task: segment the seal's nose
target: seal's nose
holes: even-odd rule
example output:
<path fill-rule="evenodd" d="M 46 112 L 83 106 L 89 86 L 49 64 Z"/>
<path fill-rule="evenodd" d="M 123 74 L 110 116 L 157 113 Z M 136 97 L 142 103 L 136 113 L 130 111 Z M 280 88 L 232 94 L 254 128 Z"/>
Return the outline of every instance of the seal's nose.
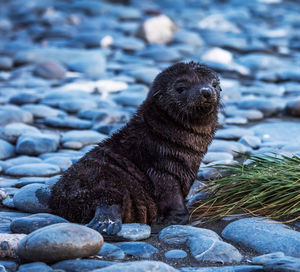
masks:
<path fill-rule="evenodd" d="M 212 94 L 212 90 L 210 88 L 204 87 L 200 89 L 200 93 L 206 98 L 208 99 L 211 98 Z"/>

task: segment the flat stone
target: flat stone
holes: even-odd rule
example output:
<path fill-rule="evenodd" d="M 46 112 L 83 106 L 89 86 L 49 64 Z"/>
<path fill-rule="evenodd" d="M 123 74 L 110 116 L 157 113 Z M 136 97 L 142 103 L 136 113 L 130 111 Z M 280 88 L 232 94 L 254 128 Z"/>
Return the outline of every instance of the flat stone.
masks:
<path fill-rule="evenodd" d="M 115 264 L 115 262 L 108 261 L 104 260 L 86 259 L 76 259 L 72 260 L 67 260 L 61 261 L 53 265 L 52 266 L 53 269 L 58 270 L 62 270 L 65 272 L 78 272 L 89 271 L 93 271 L 97 269 L 105 268 L 106 267 Z"/>
<path fill-rule="evenodd" d="M 237 155 L 237 153 L 246 153 L 248 150 L 248 148 L 244 145 L 240 143 L 232 141 L 220 140 L 213 140 L 213 141 L 209 147 L 208 148 L 208 152 L 224 152 L 232 154 L 235 158 Z"/>
<path fill-rule="evenodd" d="M 268 261 L 264 263 L 263 268 L 264 271 L 269 272 L 267 271 L 278 272 L 296 272 L 300 271 L 300 259 L 288 256 L 282 256 L 284 257 L 279 257 L 274 259 L 268 260 Z"/>
<path fill-rule="evenodd" d="M 16 188 L 21 188 L 27 185 L 32 184 L 44 184 L 51 178 L 45 177 L 24 177 L 20 178 L 18 183 L 16 184 L 15 185 Z"/>
<path fill-rule="evenodd" d="M 135 223 L 131 223 L 133 224 L 122 224 L 122 228 L 120 232 L 116 234 L 118 235 L 117 236 L 127 240 L 135 241 L 142 240 L 149 238 L 151 234 L 151 230 L 150 226 L 143 224 Z"/>
<path fill-rule="evenodd" d="M 30 123 L 34 122 L 33 121 L 33 117 L 31 113 L 27 111 L 23 110 L 18 107 L 11 105 L 5 105 L 0 107 L 0 125 L 4 125 L 15 122 Z"/>
<path fill-rule="evenodd" d="M 44 153 L 55 151 L 58 147 L 59 142 L 59 138 L 55 135 L 51 134 L 24 134 L 19 137 L 17 142 L 16 151 L 21 154 L 30 155 L 38 155 Z"/>
<path fill-rule="evenodd" d="M 133 69 L 127 72 L 130 76 L 132 76 L 137 80 L 135 81 L 139 82 L 150 85 L 154 79 L 160 71 L 160 70 L 156 68 L 146 67 L 139 67 L 141 68 Z"/>
<path fill-rule="evenodd" d="M 18 245 L 17 253 L 20 258 L 29 261 L 53 262 L 68 259 L 82 258 L 94 255 L 100 250 L 103 244 L 103 239 L 100 233 L 87 227 L 81 225 L 68 223 L 60 223 L 41 228 L 27 235 Z"/>
<path fill-rule="evenodd" d="M 40 132 L 37 128 L 23 123 L 10 123 L 4 127 L 2 133 L 2 137 L 6 140 L 12 143 L 15 143 L 17 140 L 20 135 L 28 133 L 31 134 L 39 134 Z"/>
<path fill-rule="evenodd" d="M 254 126 L 250 129 L 254 132 L 254 134 L 263 140 L 263 142 L 274 142 L 279 141 L 288 143 L 299 144 L 300 142 L 300 126 L 299 122 L 291 122 L 279 121 L 281 122 L 266 123 L 262 123 Z"/>
<path fill-rule="evenodd" d="M 27 105 L 23 105 L 22 108 L 23 109 L 27 111 L 32 113 L 35 118 L 41 118 L 52 117 L 61 116 L 66 115 L 64 114 L 66 113 L 61 110 L 54 109 L 46 105 L 25 104 Z"/>
<path fill-rule="evenodd" d="M 137 107 L 145 100 L 145 96 L 143 94 L 129 93 L 128 94 L 120 95 L 114 98 L 114 101 L 123 106 Z"/>
<path fill-rule="evenodd" d="M 0 234 L 0 258 L 17 258 L 17 253 L 16 253 L 18 245 L 18 243 L 27 235 L 23 234 Z"/>
<path fill-rule="evenodd" d="M 63 218 L 60 217 L 55 215 L 44 213 L 39 213 L 37 214 L 36 214 L 24 217 L 20 217 L 13 220 L 10 226 L 11 231 L 14 233 L 21 233 L 28 234 L 36 230 L 49 225 L 60 223 L 67 223 L 68 221 Z"/>
<path fill-rule="evenodd" d="M 40 100 L 40 96 L 37 94 L 29 92 L 21 92 L 15 95 L 10 98 L 9 102 L 13 104 L 20 105 L 32 103 L 36 103 Z"/>
<path fill-rule="evenodd" d="M 4 141 L 5 140 L 0 139 L 0 159 L 6 159 L 14 156 L 15 154 L 15 147 L 8 142 Z"/>
<path fill-rule="evenodd" d="M 72 164 L 72 163 L 71 159 L 67 157 L 58 156 L 54 156 L 49 158 L 48 158 L 44 160 L 45 163 L 50 164 L 56 165 L 63 171 L 67 170 Z"/>
<path fill-rule="evenodd" d="M 93 270 L 93 272 L 143 272 L 147 271 L 148 272 L 178 272 L 178 270 L 162 262 L 158 261 L 137 261 L 133 262 L 128 262 L 116 264 L 107 267 L 102 269 Z"/>
<path fill-rule="evenodd" d="M 29 176 L 51 176 L 60 173 L 61 171 L 59 167 L 53 164 L 47 163 L 29 163 L 25 164 L 22 164 L 15 166 L 10 167 L 4 171 L 7 175 L 16 176 L 24 176 L 22 177 Z"/>
<path fill-rule="evenodd" d="M 227 272 L 261 272 L 263 267 L 258 265 L 239 265 L 237 266 L 231 266 L 211 267 L 189 267 L 181 268 L 180 271 L 183 272 Z"/>
<path fill-rule="evenodd" d="M 36 64 L 33 72 L 36 75 L 46 79 L 56 79 L 60 80 L 64 78 L 66 74 L 67 71 L 66 70 L 60 63 L 53 61 L 43 61 Z"/>
<path fill-rule="evenodd" d="M 210 230 L 202 228 L 198 228 L 189 226 L 174 225 L 164 228 L 159 234 L 159 239 L 165 243 L 178 246 L 186 244 L 189 248 L 192 256 L 198 261 L 204 261 L 212 263 L 218 262 L 223 264 L 224 263 L 240 262 L 242 260 L 242 256 L 237 249 L 233 246 L 227 243 L 222 241 L 218 234 Z"/>
<path fill-rule="evenodd" d="M 207 152 L 204 157 L 202 161 L 205 163 L 210 163 L 215 161 L 226 160 L 233 160 L 233 155 L 229 153 L 225 152 Z"/>
<path fill-rule="evenodd" d="M 253 258 L 252 257 L 252 262 L 253 264 L 257 264 L 262 265 L 271 260 L 276 259 L 282 257 L 284 257 L 285 256 L 283 252 L 276 252 L 272 253 L 266 254 L 258 256 L 257 256 Z"/>
<path fill-rule="evenodd" d="M 27 271 L 34 272 L 49 272 L 54 270 L 49 266 L 44 263 L 40 262 L 34 262 L 32 263 L 24 264 L 19 266 L 18 271 L 19 272 L 29 272 Z"/>
<path fill-rule="evenodd" d="M 217 130 L 216 135 L 215 133 L 215 138 L 219 139 L 234 140 L 235 140 L 247 135 L 253 135 L 253 133 L 251 130 L 244 128 L 227 128 L 225 129 Z"/>
<path fill-rule="evenodd" d="M 111 244 L 104 242 L 104 243 L 101 249 L 98 253 L 99 256 L 103 256 L 105 258 L 109 258 L 118 260 L 122 260 L 125 258 L 125 254 L 123 250 L 122 250 L 118 247 L 113 244 Z M 125 225 L 122 225 L 122 229 L 123 227 Z"/>
<path fill-rule="evenodd" d="M 285 225 L 275 221 L 261 218 L 253 217 L 255 218 L 247 218 L 238 220 L 229 224 L 225 228 L 222 232 L 222 236 L 229 241 L 231 241 L 252 249 L 259 253 L 265 254 L 280 251 L 289 256 L 300 257 L 300 232 L 295 231 L 289 228 Z"/>
<path fill-rule="evenodd" d="M 92 109 L 97 107 L 97 104 L 92 100 L 77 98 L 72 98 L 72 97 L 68 99 L 60 102 L 59 103 L 59 108 L 68 112 L 72 113 L 76 113 L 82 110 Z"/>
<path fill-rule="evenodd" d="M 158 249 L 149 244 L 145 242 L 120 242 L 113 244 L 118 247 L 125 252 L 125 254 L 141 258 L 151 258 L 153 254 L 154 254 L 158 253 Z"/>
<path fill-rule="evenodd" d="M 14 196 L 13 200 L 16 208 L 23 211 L 33 213 L 45 213 L 50 212 L 49 206 L 48 205 L 50 197 L 50 190 L 48 186 L 43 184 L 31 184 L 21 188 Z"/>
<path fill-rule="evenodd" d="M 175 249 L 176 250 L 171 250 L 166 252 L 165 255 L 166 258 L 171 259 L 181 259 L 187 257 L 187 253 L 183 250 Z"/>
<path fill-rule="evenodd" d="M 143 50 L 139 52 L 138 53 L 139 56 L 149 58 L 154 60 L 158 62 L 173 62 L 177 61 L 181 59 L 181 55 L 179 53 L 176 49 L 161 45 L 156 44 Z"/>
<path fill-rule="evenodd" d="M 11 233 L 10 226 L 11 223 L 13 219 L 20 217 L 22 217 L 30 215 L 31 214 L 26 213 L 16 212 L 0 212 L 0 223 L 1 221 L 0 228 L 0 233 L 4 233 L 9 234 Z"/>
<path fill-rule="evenodd" d="M 59 128 L 82 129 L 88 129 L 92 127 L 92 122 L 85 120 L 80 119 L 72 116 L 66 116 L 64 117 L 48 117 L 44 119 L 44 123 L 49 126 Z"/>
<path fill-rule="evenodd" d="M 119 37 L 119 38 L 113 41 L 113 46 L 117 48 L 120 48 L 126 51 L 139 51 L 145 48 L 145 43 L 141 40 L 134 37 Z"/>
<path fill-rule="evenodd" d="M 64 144 L 64 143 L 69 142 L 79 142 L 83 144 L 84 145 L 95 144 L 100 142 L 106 138 L 107 136 L 103 134 L 99 133 L 95 131 L 85 130 L 80 131 L 78 130 L 72 130 L 74 131 L 69 131 L 62 134 L 61 142 Z"/>
<path fill-rule="evenodd" d="M 23 164 L 40 163 L 42 162 L 42 160 L 36 157 L 26 156 L 27 155 L 22 155 L 15 158 L 8 159 L 4 162 L 3 162 L 2 166 L 4 170 L 5 170 L 11 167 Z"/>

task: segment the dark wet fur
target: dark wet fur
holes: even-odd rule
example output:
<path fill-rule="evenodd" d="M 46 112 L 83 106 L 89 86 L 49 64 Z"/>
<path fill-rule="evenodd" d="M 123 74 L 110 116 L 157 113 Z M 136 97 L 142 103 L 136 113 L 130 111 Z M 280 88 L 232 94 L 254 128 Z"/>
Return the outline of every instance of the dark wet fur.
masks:
<path fill-rule="evenodd" d="M 162 222 L 166 220 L 172 223 L 180 223 L 180 219 L 186 220 L 187 212 L 184 201 L 194 180 L 202 158 L 213 138 L 217 125 L 217 115 L 219 104 L 219 93 L 216 101 L 212 105 L 204 106 L 181 100 L 169 95 L 177 78 L 182 77 L 188 81 L 206 83 L 217 77 L 214 71 L 204 66 L 192 62 L 190 63 L 178 63 L 168 68 L 157 76 L 147 98 L 124 128 L 108 139 L 100 143 L 66 171 L 53 188 L 50 204 L 51 208 L 56 214 L 65 218 L 72 222 L 87 223 L 92 220 L 98 207 L 108 207 L 116 205 L 121 207 L 122 223 L 140 222 L 150 224 L 154 221 Z"/>

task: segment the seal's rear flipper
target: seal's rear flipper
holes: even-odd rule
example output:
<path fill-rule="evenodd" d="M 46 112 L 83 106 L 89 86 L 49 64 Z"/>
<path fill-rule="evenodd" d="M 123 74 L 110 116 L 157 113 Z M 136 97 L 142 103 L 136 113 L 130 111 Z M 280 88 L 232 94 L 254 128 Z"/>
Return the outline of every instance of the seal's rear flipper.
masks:
<path fill-rule="evenodd" d="M 122 223 L 121 208 L 119 205 L 114 205 L 108 206 L 102 205 L 97 207 L 94 218 L 92 219 L 90 223 L 86 225 L 86 226 L 91 228 L 103 234 L 110 235 L 108 236 L 115 235 L 120 231 L 122 227 Z"/>

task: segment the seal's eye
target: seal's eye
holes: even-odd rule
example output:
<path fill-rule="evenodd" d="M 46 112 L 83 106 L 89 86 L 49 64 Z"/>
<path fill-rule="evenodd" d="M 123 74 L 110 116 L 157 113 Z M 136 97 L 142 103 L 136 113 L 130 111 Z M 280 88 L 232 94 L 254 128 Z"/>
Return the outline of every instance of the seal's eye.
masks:
<path fill-rule="evenodd" d="M 176 92 L 181 93 L 186 91 L 187 90 L 187 86 L 183 83 L 179 83 L 175 85 L 175 88 Z"/>
<path fill-rule="evenodd" d="M 219 84 L 220 83 L 216 80 L 213 80 L 212 85 L 213 88 L 217 88 Z"/>

